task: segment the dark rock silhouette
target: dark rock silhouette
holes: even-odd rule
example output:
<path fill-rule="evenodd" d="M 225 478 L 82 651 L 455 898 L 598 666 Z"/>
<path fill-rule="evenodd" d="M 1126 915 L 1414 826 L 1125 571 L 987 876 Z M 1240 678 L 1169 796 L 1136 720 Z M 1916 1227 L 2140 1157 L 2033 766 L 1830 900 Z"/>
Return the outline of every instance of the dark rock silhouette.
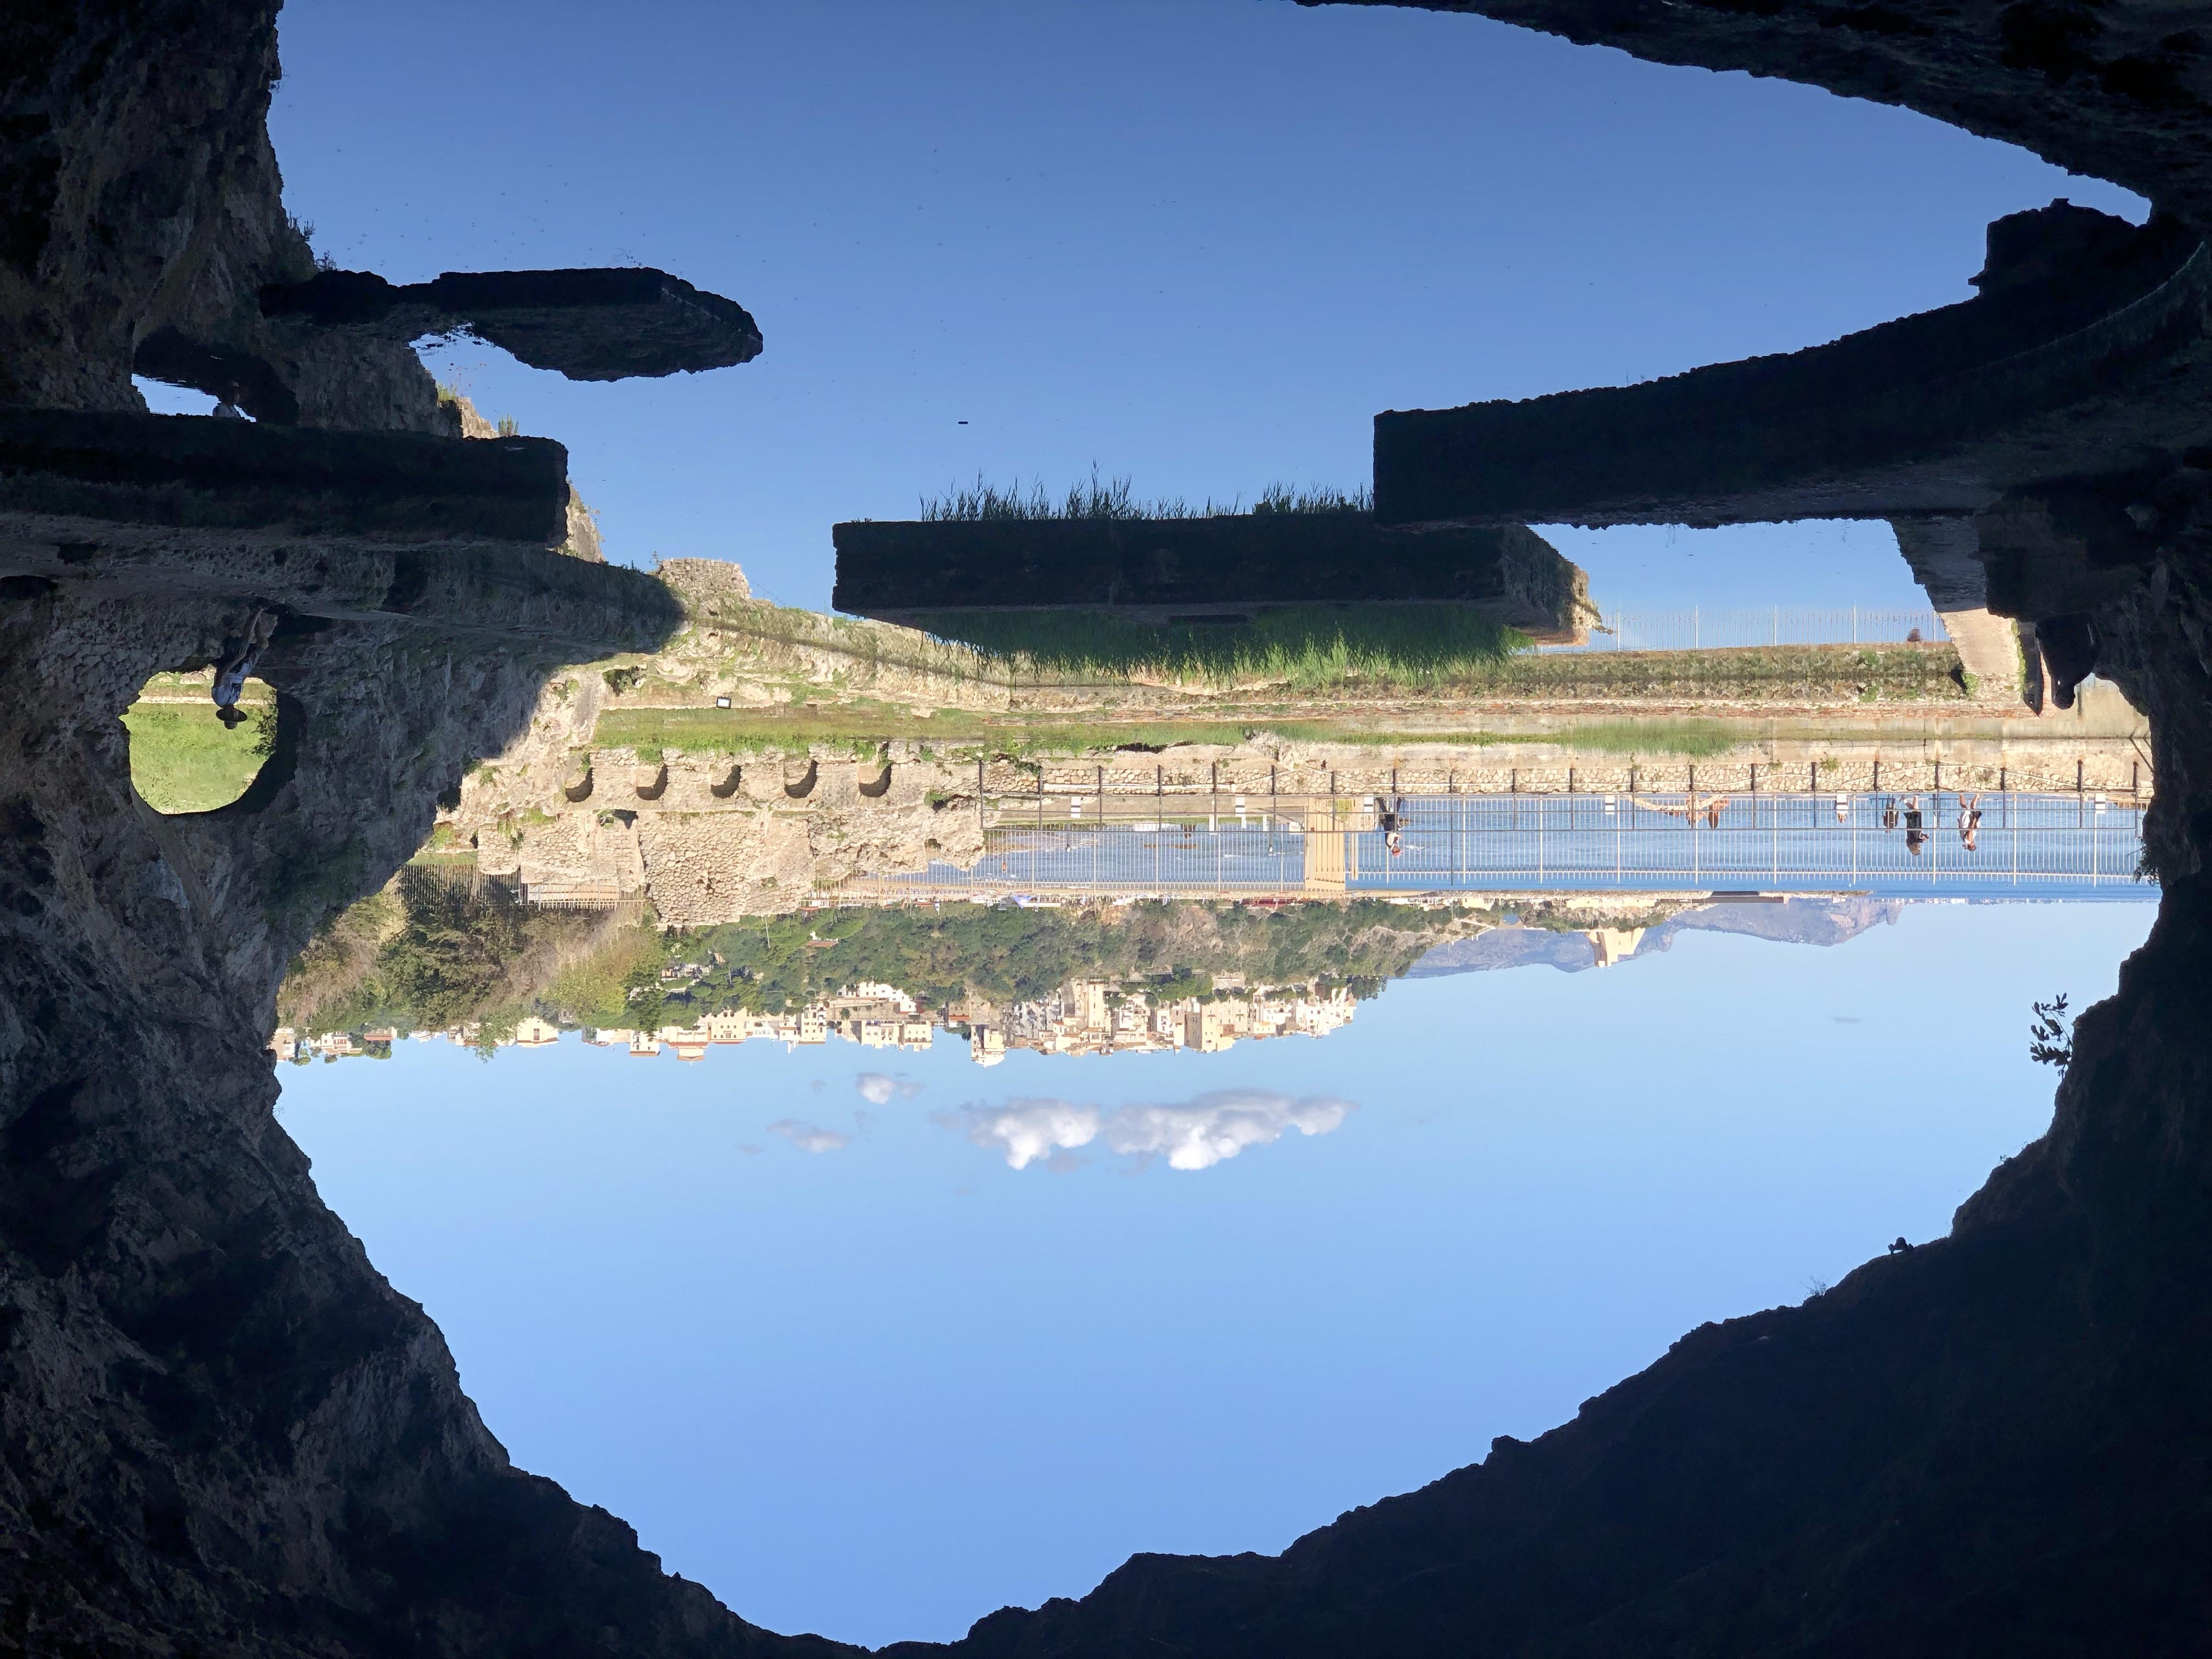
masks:
<path fill-rule="evenodd" d="M 1651 62 L 1790 79 L 1850 97 L 1911 109 L 1969 131 L 2024 147 L 2072 172 L 2123 184 L 2203 232 L 2212 231 L 2212 182 L 2201 159 L 2212 150 L 2212 66 L 2194 13 L 2136 3 L 2079 5 L 2063 0 L 2017 0 L 1962 6 L 1926 0 L 1834 5 L 1804 0 L 1759 0 L 1759 3 L 1690 5 L 1674 0 L 1300 0 L 1300 3 L 1384 5 L 1480 15 L 1590 45 L 1611 46 Z"/>
<path fill-rule="evenodd" d="M 262 1042 L 284 967 L 331 909 L 376 886 L 421 843 L 440 793 L 526 725 L 546 674 L 558 664 L 659 646 L 681 610 L 652 578 L 547 551 L 571 536 L 564 451 L 543 439 L 461 441 L 414 354 L 390 340 L 258 317 L 258 288 L 312 273 L 304 239 L 283 217 L 263 124 L 274 62 L 273 3 L 155 0 L 132 7 L 16 7 L 0 13 L 0 659 L 14 693 L 0 708 L 0 1649 L 33 1654 L 808 1654 L 842 1649 L 766 1636 L 660 1567 L 623 1523 L 513 1468 L 462 1393 L 444 1343 L 418 1306 L 391 1289 L 315 1193 L 306 1161 L 272 1118 L 277 1089 Z M 206 665 L 258 611 L 280 618 L 256 670 L 278 694 L 274 750 L 245 796 L 216 812 L 163 818 L 133 793 L 121 712 L 154 672 Z M 158 372 L 232 397 L 264 423 L 148 416 L 129 381 L 135 355 Z"/>
<path fill-rule="evenodd" d="M 300 283 L 268 284 L 259 291 L 261 313 L 404 343 L 424 336 L 465 330 L 505 349 L 531 367 L 556 370 L 574 380 L 605 380 L 710 369 L 749 362 L 763 347 L 758 326 L 743 307 L 663 272 L 644 267 L 446 274 L 429 283 L 398 287 L 371 273 L 331 270 Z"/>
<path fill-rule="evenodd" d="M 435 1328 L 375 1273 L 276 1124 L 265 1033 L 282 969 L 322 915 L 378 884 L 421 841 L 437 793 L 516 730 L 552 664 L 650 645 L 672 625 L 666 594 L 646 578 L 545 553 L 566 483 L 554 445 L 446 464 L 410 438 L 453 429 L 413 356 L 379 330 L 261 314 L 262 289 L 314 279 L 306 240 L 283 217 L 263 121 L 276 63 L 270 0 L 146 0 L 0 13 L 0 388 L 15 460 L 0 461 L 0 661 L 19 694 L 0 707 L 0 1644 L 36 1654 L 793 1655 L 851 1650 L 756 1631 L 641 1550 L 628 1527 L 514 1468 L 463 1395 Z M 2112 999 L 2081 1016 L 2051 1129 L 1961 1207 L 1952 1236 L 1874 1261 L 1807 1304 L 1701 1328 L 1554 1431 L 1310 1534 L 1279 1558 L 1135 1558 L 1085 1599 L 986 1618 L 957 1650 L 989 1656 L 2197 1653 L 2212 1628 L 2212 548 L 2205 483 L 2153 387 L 2119 374 L 2067 430 L 2141 433 L 2081 478 L 2011 479 L 1972 522 L 1991 585 L 2149 716 L 2159 784 L 2146 843 L 2166 888 L 2160 921 Z M 2137 6 L 1728 5 L 1503 0 L 1483 9 L 1662 59 L 1781 74 L 1911 106 L 2146 191 L 2192 235 L 2212 225 L 2203 47 L 2178 14 Z M 196 818 L 153 816 L 132 793 L 119 713 L 153 671 L 203 664 L 265 607 L 283 617 L 261 669 L 279 696 L 276 750 L 245 798 Z M 2178 231 L 2134 239 L 2061 215 L 2019 246 L 2002 228 L 1984 306 L 2066 294 L 2126 240 L 2167 301 L 2188 268 Z M 128 377 L 144 344 L 175 372 L 222 380 L 268 420 L 351 431 L 206 440 L 143 415 Z M 1680 489 L 1717 498 L 1735 487 L 1685 457 Z M 366 434 L 410 441 L 325 450 L 286 439 Z M 1817 463 L 1796 430 L 1779 476 Z"/>
<path fill-rule="evenodd" d="M 1645 0 L 1595 8 L 1527 0 L 1439 2 L 1429 9 L 1480 11 L 1665 61 L 1777 73 L 1940 115 L 2144 190 L 2159 209 L 2142 228 L 2063 202 L 1993 223 L 1977 298 L 1788 355 L 1719 365 L 1641 385 L 1376 416 L 1375 514 L 1397 526 L 1518 522 L 1722 524 L 1832 516 L 1887 518 L 1933 599 L 2037 625 L 2056 619 L 2061 646 L 2094 640 L 2089 613 L 2138 592 L 2160 553 L 2188 539 L 2212 477 L 2212 252 L 2207 183 L 2176 137 L 2212 128 L 2212 76 L 2194 33 L 2165 29 L 2147 9 L 2014 5 L 1974 13 L 1906 6 L 1703 8 Z M 2060 708 L 2099 659 L 2093 646 L 2041 655 Z"/>
<path fill-rule="evenodd" d="M 2008 495 L 2124 476 L 2131 505 L 2172 456 L 2212 441 L 2212 253 L 2179 222 L 2159 217 L 2142 228 L 2058 204 L 1993 224 L 1979 297 L 1792 354 L 1711 367 L 1636 386 L 1376 417 L 1375 508 L 1382 524 L 1535 522 L 1724 524 L 1830 516 L 1947 518 L 1985 513 Z M 2094 262 L 2060 267 L 2030 254 L 2047 239 L 2077 248 L 2084 216 L 2106 228 Z"/>
<path fill-rule="evenodd" d="M 258 314 L 260 286 L 313 276 L 316 262 L 301 229 L 287 217 L 264 123 L 276 67 L 274 0 L 150 0 L 126 9 L 67 3 L 9 8 L 0 24 L 0 402 L 38 408 L 137 411 L 144 407 L 130 379 L 143 342 L 153 372 L 226 396 L 258 417 L 362 430 L 447 431 L 432 379 L 411 350 L 306 330 L 283 331 Z"/>
<path fill-rule="evenodd" d="M 1241 621 L 1274 605 L 1427 602 L 1462 605 L 1543 640 L 1570 640 L 1589 609 L 1585 574 L 1522 524 L 1415 533 L 1382 528 L 1364 511 L 1217 514 L 1179 519 L 1004 519 L 846 522 L 835 526 L 837 609 L 886 621 L 933 628 L 969 611 L 1085 608 L 1152 620 Z"/>
<path fill-rule="evenodd" d="M 404 861 L 428 831 L 437 793 L 526 724 L 548 666 L 568 655 L 648 646 L 669 632 L 672 606 L 650 578 L 536 551 L 470 589 L 456 620 L 441 561 L 406 610 L 331 623 L 331 587 L 368 605 L 407 581 L 393 556 L 306 544 L 294 569 L 228 572 L 222 558 L 94 562 L 0 596 L 0 656 L 16 681 L 44 688 L 0 715 L 0 1644 L 18 1652 L 491 1653 L 557 1651 L 586 1630 L 599 1651 L 704 1655 L 806 1651 L 807 1644 L 760 1644 L 702 1589 L 665 1577 L 623 1524 L 513 1468 L 462 1393 L 444 1344 L 418 1306 L 391 1289 L 315 1194 L 306 1161 L 271 1116 L 278 1089 L 258 1034 L 274 1018 L 270 991 L 319 918 Z M 276 750 L 245 798 L 216 812 L 163 819 L 134 796 L 120 713 L 151 672 L 206 662 L 257 605 L 287 615 L 258 668 L 280 697 Z"/>
<path fill-rule="evenodd" d="M 154 0 L 127 9 L 63 3 L 11 9 L 0 27 L 0 400 L 56 409 L 143 410 L 131 373 L 195 387 L 269 422 L 362 429 L 458 430 L 404 334 L 318 327 L 280 297 L 276 317 L 263 315 L 262 294 L 314 295 L 337 278 L 407 297 L 400 310 L 433 331 L 465 325 L 523 358 L 587 380 L 741 363 L 760 350 L 760 331 L 740 307 L 654 270 L 457 274 L 400 290 L 362 273 L 319 272 L 302 228 L 287 216 L 264 122 L 276 70 L 276 0 Z M 87 234 L 124 212 L 136 216 L 131 234 Z"/>
<path fill-rule="evenodd" d="M 522 437 L 466 442 L 411 433 L 314 430 L 273 424 L 114 412 L 0 408 L 0 507 L 16 535 L 0 559 L 37 562 L 41 545 L 87 549 L 174 540 L 174 532 L 255 532 L 412 540 L 428 545 L 507 544 L 539 549 L 558 544 L 567 534 L 566 450 L 552 441 Z"/>

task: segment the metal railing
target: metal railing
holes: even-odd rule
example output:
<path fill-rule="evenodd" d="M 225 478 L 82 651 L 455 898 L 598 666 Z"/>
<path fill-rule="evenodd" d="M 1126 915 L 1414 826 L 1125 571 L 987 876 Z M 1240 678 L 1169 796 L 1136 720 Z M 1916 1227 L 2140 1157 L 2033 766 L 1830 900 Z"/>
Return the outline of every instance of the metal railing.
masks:
<path fill-rule="evenodd" d="M 1524 891 L 1860 892 L 1887 896 L 2152 896 L 2156 890 L 2142 878 L 2142 807 L 2098 794 L 1942 793 L 1917 794 L 1438 795 L 1395 800 L 1307 799 L 1233 819 L 1165 798 L 1152 815 L 1115 823 L 1000 822 L 985 828 L 983 857 L 969 867 L 935 860 L 922 872 L 862 878 L 859 889 L 914 896 L 1374 896 Z"/>
<path fill-rule="evenodd" d="M 1779 646 L 1943 642 L 1949 637 L 1935 610 L 1777 607 L 1688 610 L 1685 611 L 1620 610 L 1602 611 L 1588 645 L 1542 647 L 1546 651 L 1668 651 Z"/>

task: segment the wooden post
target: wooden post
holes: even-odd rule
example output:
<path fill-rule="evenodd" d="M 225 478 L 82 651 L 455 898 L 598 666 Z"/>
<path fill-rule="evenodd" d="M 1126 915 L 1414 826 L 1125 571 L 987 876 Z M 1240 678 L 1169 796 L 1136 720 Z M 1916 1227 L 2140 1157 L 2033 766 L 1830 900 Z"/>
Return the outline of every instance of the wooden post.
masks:
<path fill-rule="evenodd" d="M 1629 792 L 1632 796 L 1638 791 L 1638 768 L 1635 763 L 1632 762 L 1629 777 Z"/>
<path fill-rule="evenodd" d="M 2001 763 L 2000 771 L 1999 793 L 2005 793 L 2008 787 L 2008 765 Z"/>
<path fill-rule="evenodd" d="M 1818 761 L 1810 761 L 1808 764 L 1808 793 L 1819 793 Z"/>
<path fill-rule="evenodd" d="M 1509 792 L 1514 793 L 1517 793 L 1517 768 L 1510 769 L 1510 774 Z"/>
<path fill-rule="evenodd" d="M 2140 794 L 2140 761 L 2131 763 L 2131 775 L 2130 792 L 2131 797 Z"/>
<path fill-rule="evenodd" d="M 1577 782 L 1576 770 L 1571 765 L 1569 769 L 1568 786 L 1568 793 L 1571 794 L 1576 793 Z"/>
<path fill-rule="evenodd" d="M 1688 766 L 1688 792 L 1693 798 L 1697 791 L 1696 769 L 1693 763 Z"/>
<path fill-rule="evenodd" d="M 1872 789 L 1878 793 L 1881 788 L 1880 769 L 1881 763 L 1878 756 L 1873 762 L 1873 778 Z"/>
<path fill-rule="evenodd" d="M 1758 763 L 1751 763 L 1749 768 L 1749 793 L 1755 794 L 1758 789 Z"/>
<path fill-rule="evenodd" d="M 1938 758 L 1934 761 L 1934 778 L 1933 791 L 1940 793 L 1942 789 L 1941 769 L 1941 762 Z"/>
<path fill-rule="evenodd" d="M 2084 775 L 2085 768 L 2084 758 L 2077 757 L 2077 775 L 2076 785 L 2077 793 L 2082 793 L 2085 788 Z"/>
<path fill-rule="evenodd" d="M 1095 769 L 1094 823 L 1102 825 L 1105 823 L 1103 773 L 1103 765 Z"/>

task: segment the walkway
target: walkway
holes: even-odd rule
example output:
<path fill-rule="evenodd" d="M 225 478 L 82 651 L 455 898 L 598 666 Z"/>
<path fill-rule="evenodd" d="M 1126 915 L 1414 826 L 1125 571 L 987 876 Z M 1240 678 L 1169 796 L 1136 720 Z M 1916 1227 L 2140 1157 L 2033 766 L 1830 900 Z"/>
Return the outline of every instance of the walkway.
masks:
<path fill-rule="evenodd" d="M 1969 849 L 1957 826 L 1963 797 L 1950 792 L 1917 794 L 1425 796 L 1404 800 L 1398 854 L 1391 854 L 1370 804 L 1346 801 L 1316 815 L 1312 828 L 1249 811 L 1243 823 L 1199 814 L 1097 827 L 992 826 L 984 857 L 970 869 L 936 861 L 924 872 L 858 882 L 852 891 L 945 895 L 1401 896 L 1527 891 L 1850 893 L 1909 896 L 2154 897 L 2156 888 L 2140 879 L 2141 808 L 2093 794 L 1985 793 L 1978 799 L 1983 816 Z M 1923 829 L 1911 835 L 1905 813 L 1917 800 Z"/>

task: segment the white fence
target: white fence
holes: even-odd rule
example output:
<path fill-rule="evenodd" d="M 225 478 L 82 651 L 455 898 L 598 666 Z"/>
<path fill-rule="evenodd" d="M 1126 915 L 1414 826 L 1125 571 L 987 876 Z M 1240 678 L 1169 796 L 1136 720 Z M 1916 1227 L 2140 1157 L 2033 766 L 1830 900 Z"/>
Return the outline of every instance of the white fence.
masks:
<path fill-rule="evenodd" d="M 907 897 L 1077 896 L 1305 896 L 1483 892 L 1861 893 L 1900 896 L 2081 898 L 2154 896 L 2142 866 L 2142 805 L 2084 793 L 1925 791 L 1908 795 L 1869 792 L 1413 796 L 1397 798 L 1398 830 L 1386 832 L 1376 819 L 1339 829 L 1334 808 L 1311 826 L 1267 814 L 1263 821 L 1139 819 L 1125 824 L 994 824 L 985 830 L 983 854 L 969 866 L 936 858 L 923 871 L 854 879 L 846 890 Z"/>
<path fill-rule="evenodd" d="M 1674 611 L 1611 611 L 1603 613 L 1587 646 L 1544 647 L 1545 650 L 1667 651 L 1770 646 L 1875 644 L 1948 641 L 1941 618 L 1934 610 L 1817 609 L 1780 607 Z"/>

